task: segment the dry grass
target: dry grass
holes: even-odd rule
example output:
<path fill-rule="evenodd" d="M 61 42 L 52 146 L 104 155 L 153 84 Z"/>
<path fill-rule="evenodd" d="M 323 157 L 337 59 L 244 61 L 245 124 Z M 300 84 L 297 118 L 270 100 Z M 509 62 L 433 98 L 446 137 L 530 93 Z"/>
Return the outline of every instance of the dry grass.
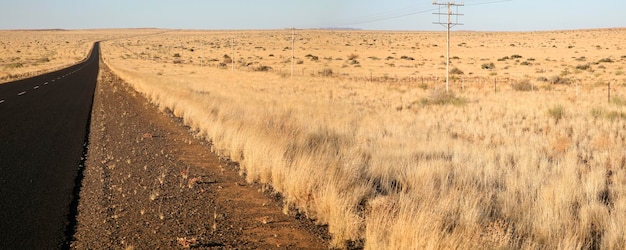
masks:
<path fill-rule="evenodd" d="M 368 249 L 474 249 L 478 248 L 563 249 L 583 248 L 624 249 L 626 245 L 626 120 L 599 114 L 624 113 L 624 106 L 606 103 L 605 85 L 595 84 L 597 79 L 624 81 L 613 74 L 579 73 L 580 86 L 578 98 L 575 85 L 539 85 L 536 92 L 519 92 L 505 85 L 495 94 L 490 84 L 468 83 L 464 92 L 454 85 L 457 96 L 467 100 L 459 105 L 424 105 L 423 99 L 432 99 L 438 92 L 415 83 L 369 83 L 354 77 L 359 75 L 438 76 L 446 72 L 440 70 L 442 49 L 432 46 L 443 39 L 436 33 L 306 32 L 300 34 L 301 58 L 305 62 L 296 70 L 316 72 L 328 67 L 344 78 L 323 77 L 307 73 L 291 78 L 284 76 L 291 63 L 283 61 L 291 52 L 285 51 L 286 31 L 250 32 L 236 32 L 240 46 L 235 51 L 236 72 L 218 66 L 225 54 L 233 55 L 228 45 L 234 33 L 206 32 L 176 32 L 156 37 L 106 42 L 103 46 L 105 61 L 113 70 L 163 110 L 170 109 L 201 136 L 213 142 L 215 151 L 241 163 L 241 171 L 248 181 L 266 184 L 285 196 L 285 212 L 298 210 L 322 224 L 328 224 L 336 247 L 362 243 Z M 455 66 L 464 71 L 487 79 L 493 72 L 519 80 L 558 75 L 567 65 L 578 65 L 581 56 L 593 62 L 608 57 L 618 61 L 626 29 L 544 33 L 462 33 L 468 38 L 459 48 L 472 47 L 458 53 L 460 60 Z M 496 59 L 512 55 L 535 58 L 542 65 L 531 67 L 514 63 L 518 58 L 500 62 Z M 262 72 L 246 71 L 248 66 L 260 64 L 286 71 Z M 340 68 L 353 53 L 358 56 L 361 67 Z M 403 54 L 426 63 L 413 68 L 398 66 L 414 64 L 408 59 L 400 59 Z M 495 62 L 496 69 L 491 71 L 480 69 L 484 62 Z M 612 91 L 623 96 L 623 88 L 618 85 Z M 319 62 L 307 59 L 306 54 L 319 56 Z M 620 66 L 606 63 L 605 72 Z M 393 55 L 395 67 L 384 59 Z"/>

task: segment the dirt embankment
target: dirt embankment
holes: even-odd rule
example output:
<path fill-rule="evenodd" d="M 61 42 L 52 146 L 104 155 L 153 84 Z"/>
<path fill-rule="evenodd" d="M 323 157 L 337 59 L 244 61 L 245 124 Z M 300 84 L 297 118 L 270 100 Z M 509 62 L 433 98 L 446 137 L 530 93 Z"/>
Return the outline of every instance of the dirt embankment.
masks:
<path fill-rule="evenodd" d="M 143 97 L 125 84 L 102 64 L 93 107 L 89 149 L 80 196 L 76 232 L 71 247 L 78 249 L 142 249 L 173 248 L 264 249 L 277 248 L 321 249 L 328 248 L 328 236 L 323 227 L 316 226 L 306 219 L 298 219 L 283 214 L 277 201 L 258 191 L 259 187 L 247 184 L 236 172 L 237 165 L 220 159 L 210 152 L 210 146 L 204 141 L 196 139 L 174 118 L 161 113 Z"/>

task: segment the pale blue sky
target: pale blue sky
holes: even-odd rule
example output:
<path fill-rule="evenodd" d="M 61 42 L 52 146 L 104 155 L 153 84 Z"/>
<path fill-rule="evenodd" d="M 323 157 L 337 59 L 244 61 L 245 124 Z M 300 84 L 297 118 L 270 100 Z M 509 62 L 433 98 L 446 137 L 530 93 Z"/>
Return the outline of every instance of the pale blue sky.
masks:
<path fill-rule="evenodd" d="M 306 1 L 284 0 L 203 0 L 95 0 L 0 0 L 0 29 L 49 29 L 136 28 L 145 27 L 183 29 L 279 29 L 291 27 L 302 28 L 337 27 L 348 27 L 378 30 L 443 30 L 442 26 L 431 24 L 439 19 L 434 14 L 432 0 L 314 0 Z M 465 6 L 458 9 L 464 15 L 458 20 L 466 25 L 454 28 L 460 30 L 503 31 L 524 31 L 626 27 L 626 0 L 598 0 L 594 1 L 572 0 L 515 0 L 496 3 L 482 4 L 488 2 L 498 2 L 498 0 L 464 0 Z"/>

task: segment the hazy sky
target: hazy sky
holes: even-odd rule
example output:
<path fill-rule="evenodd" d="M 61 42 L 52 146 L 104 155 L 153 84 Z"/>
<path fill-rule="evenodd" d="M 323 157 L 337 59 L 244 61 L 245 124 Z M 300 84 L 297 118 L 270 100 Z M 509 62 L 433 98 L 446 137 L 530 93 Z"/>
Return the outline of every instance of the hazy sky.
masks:
<path fill-rule="evenodd" d="M 50 29 L 134 28 L 145 27 L 183 29 L 279 29 L 291 27 L 302 28 L 335 27 L 347 27 L 380 30 L 442 30 L 443 27 L 432 24 L 438 20 L 431 0 L 262 0 L 117 0 L 0 0 L 0 29 Z M 467 0 L 464 7 L 459 7 L 459 12 L 465 15 L 458 20 L 466 25 L 454 28 L 460 30 L 505 31 L 522 31 L 597 28 L 626 27 L 626 0 L 620 0 L 513 0 L 509 1 L 487 0 Z"/>

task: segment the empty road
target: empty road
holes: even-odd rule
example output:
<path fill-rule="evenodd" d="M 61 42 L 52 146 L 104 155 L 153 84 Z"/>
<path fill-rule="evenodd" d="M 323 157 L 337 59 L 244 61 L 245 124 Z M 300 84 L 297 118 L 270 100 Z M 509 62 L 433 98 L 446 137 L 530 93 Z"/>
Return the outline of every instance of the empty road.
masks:
<path fill-rule="evenodd" d="M 73 221 L 75 206 L 75 182 L 80 183 L 79 169 L 88 132 L 90 112 L 99 68 L 99 43 L 95 43 L 90 55 L 84 62 L 61 70 L 32 78 L 4 84 L 0 84 L 0 249 L 39 249 L 62 248 Z"/>

